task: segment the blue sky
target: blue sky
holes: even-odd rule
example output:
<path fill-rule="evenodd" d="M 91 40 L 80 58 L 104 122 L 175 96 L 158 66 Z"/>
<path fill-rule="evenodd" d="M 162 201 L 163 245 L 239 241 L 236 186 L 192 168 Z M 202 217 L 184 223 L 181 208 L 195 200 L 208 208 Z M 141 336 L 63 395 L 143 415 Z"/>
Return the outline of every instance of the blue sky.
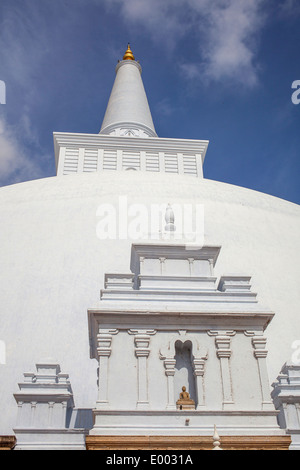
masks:
<path fill-rule="evenodd" d="M 0 186 L 55 175 L 53 144 L 53 132 L 98 133 L 115 76 L 115 65 L 122 57 L 129 42 L 143 69 L 142 75 L 157 133 L 161 137 L 210 140 L 204 168 L 205 177 L 267 193 L 300 204 L 299 178 L 300 168 L 300 105 L 292 103 L 292 83 L 300 78 L 299 56 L 300 36 L 300 0 L 27 0 L 0 0 L 0 79 L 6 86 L 5 104 L 0 104 Z"/>

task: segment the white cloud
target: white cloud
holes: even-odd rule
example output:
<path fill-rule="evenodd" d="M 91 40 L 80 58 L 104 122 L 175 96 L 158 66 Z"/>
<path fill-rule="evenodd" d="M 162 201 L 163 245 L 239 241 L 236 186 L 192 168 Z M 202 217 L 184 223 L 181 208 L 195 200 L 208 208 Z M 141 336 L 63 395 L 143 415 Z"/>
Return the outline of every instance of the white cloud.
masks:
<path fill-rule="evenodd" d="M 5 66 L 5 74 L 13 81 L 27 88 L 27 84 L 31 82 L 41 61 L 47 52 L 49 46 L 47 42 L 47 35 L 45 32 L 45 17 L 39 15 L 39 9 L 26 2 L 26 15 L 20 7 L 7 8 L 1 22 L 0 46 L 1 50 L 1 58 L 2 62 Z"/>
<path fill-rule="evenodd" d="M 11 136 L 8 132 L 6 124 L 3 119 L 0 119 L 0 178 L 4 179 L 13 172 L 15 171 L 15 165 L 17 160 L 19 156 L 19 152 L 17 146 Z"/>
<path fill-rule="evenodd" d="M 171 52 L 176 53 L 175 47 L 181 47 L 182 38 L 191 35 L 191 40 L 195 40 L 195 46 L 193 51 L 195 59 L 193 63 L 187 61 L 180 66 L 188 78 L 196 79 L 219 81 L 230 79 L 248 86 L 256 85 L 258 78 L 258 69 L 256 65 L 257 39 L 264 23 L 264 17 L 262 13 L 262 6 L 265 0 L 217 0 L 213 2 L 206 0 L 163 0 L 106 0 L 106 4 L 111 8 L 116 5 L 125 21 L 132 25 L 138 25 L 141 30 L 145 29 L 151 36 L 153 40 L 160 43 L 162 47 L 167 47 Z"/>
<path fill-rule="evenodd" d="M 27 180 L 31 180 L 42 176 L 43 172 L 39 165 L 36 162 L 31 153 L 29 153 L 18 139 L 16 129 L 6 123 L 5 118 L 0 118 L 0 186 L 10 184 L 16 183 Z"/>
<path fill-rule="evenodd" d="M 178 41 L 186 31 L 189 26 L 182 16 L 182 11 L 181 7 L 186 3 L 186 0 L 163 0 L 103 0 L 109 10 L 116 9 L 120 12 L 120 16 L 123 17 L 124 21 L 132 26 L 136 26 L 139 30 L 150 35 L 153 41 L 169 49 L 174 49 Z"/>
<path fill-rule="evenodd" d="M 0 54 L 2 66 L 2 73 L 5 73 L 0 78 L 5 78 L 7 95 L 5 104 L 1 110 L 6 111 L 0 118 L 0 186 L 38 178 L 43 176 L 42 164 L 47 165 L 48 159 L 40 145 L 37 128 L 34 122 L 34 116 L 32 112 L 32 106 L 38 101 L 40 92 L 37 85 L 36 76 L 50 47 L 47 39 L 46 16 L 41 16 L 39 8 L 35 9 L 33 4 L 26 3 L 26 15 L 21 7 L 15 6 L 6 9 L 0 25 Z M 21 98 L 17 101 L 14 95 L 15 89 Z"/>
<path fill-rule="evenodd" d="M 261 11 L 262 0 L 253 0 L 250 2 L 247 0 L 231 0 L 226 2 L 220 2 L 219 8 L 213 9 L 209 14 L 210 22 L 210 26 L 207 32 L 207 40 L 201 49 L 204 60 L 203 72 L 206 77 L 215 80 L 230 78 L 248 86 L 252 86 L 256 84 L 258 79 L 258 71 L 255 62 L 257 48 L 256 35 L 260 32 L 263 22 L 263 17 Z"/>

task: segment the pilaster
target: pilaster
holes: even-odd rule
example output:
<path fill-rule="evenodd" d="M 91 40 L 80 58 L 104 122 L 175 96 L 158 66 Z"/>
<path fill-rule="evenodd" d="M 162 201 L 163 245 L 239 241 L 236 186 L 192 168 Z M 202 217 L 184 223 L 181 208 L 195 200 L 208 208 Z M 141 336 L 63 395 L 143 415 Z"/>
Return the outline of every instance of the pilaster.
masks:
<path fill-rule="evenodd" d="M 151 351 L 149 347 L 151 335 L 153 335 L 157 332 L 154 330 L 138 330 L 132 329 L 127 332 L 134 335 L 135 354 L 137 359 L 137 375 L 138 397 L 136 408 L 141 410 L 149 408 L 148 385 L 148 367 L 147 360 Z"/>
<path fill-rule="evenodd" d="M 215 336 L 216 354 L 220 362 L 220 368 L 222 385 L 223 397 L 223 405 L 222 403 L 223 410 L 230 410 L 235 409 L 235 406 L 233 396 L 232 378 L 231 374 L 230 359 L 232 353 L 231 348 L 231 337 L 235 335 L 235 331 L 223 332 L 219 332 L 211 331 L 207 332 L 212 336 Z"/>
<path fill-rule="evenodd" d="M 205 409 L 205 395 L 204 380 L 205 364 L 205 360 L 203 359 L 198 359 L 194 358 L 193 363 L 194 374 L 196 383 L 197 402 L 197 406 L 196 409 L 198 410 Z"/>
<path fill-rule="evenodd" d="M 109 358 L 111 354 L 112 349 L 111 347 L 113 335 L 117 335 L 118 331 L 117 329 L 100 329 L 97 338 L 97 349 L 99 364 L 99 376 L 98 395 L 98 399 L 96 405 L 97 409 L 102 408 L 106 409 L 109 407 L 108 394 L 108 364 Z"/>
<path fill-rule="evenodd" d="M 167 386 L 168 400 L 166 409 L 169 410 L 176 410 L 175 396 L 174 393 L 174 382 L 175 370 L 176 360 L 173 358 L 167 358 L 164 360 L 165 374 L 167 377 Z"/>
<path fill-rule="evenodd" d="M 273 404 L 271 400 L 269 380 L 268 375 L 266 359 L 268 352 L 265 348 L 267 340 L 261 336 L 254 336 L 252 339 L 252 344 L 254 349 L 253 353 L 257 361 L 259 375 L 260 381 L 261 392 L 262 402 L 262 410 L 271 410 L 274 408 Z"/>

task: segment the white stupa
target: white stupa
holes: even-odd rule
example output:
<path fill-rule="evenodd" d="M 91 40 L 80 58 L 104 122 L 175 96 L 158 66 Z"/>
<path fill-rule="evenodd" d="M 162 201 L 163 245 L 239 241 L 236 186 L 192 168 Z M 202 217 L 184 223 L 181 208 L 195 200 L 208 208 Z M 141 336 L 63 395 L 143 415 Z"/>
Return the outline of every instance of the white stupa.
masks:
<path fill-rule="evenodd" d="M 300 328 L 299 323 L 300 210 L 298 205 L 258 192 L 203 178 L 203 165 L 208 145 L 206 140 L 159 138 L 156 134 L 141 77 L 141 67 L 128 47 L 123 59 L 117 64 L 114 84 L 99 135 L 54 132 L 54 142 L 57 176 L 0 188 L 0 297 L 1 301 L 0 356 L 0 401 L 1 405 L 0 446 L 18 449 L 139 449 L 143 448 L 196 449 L 213 448 L 212 438 L 216 424 L 222 448 L 283 449 L 300 447 L 296 440 L 300 430 L 299 399 L 300 368 L 299 353 Z M 191 402 L 184 407 L 177 401 L 184 386 Z"/>

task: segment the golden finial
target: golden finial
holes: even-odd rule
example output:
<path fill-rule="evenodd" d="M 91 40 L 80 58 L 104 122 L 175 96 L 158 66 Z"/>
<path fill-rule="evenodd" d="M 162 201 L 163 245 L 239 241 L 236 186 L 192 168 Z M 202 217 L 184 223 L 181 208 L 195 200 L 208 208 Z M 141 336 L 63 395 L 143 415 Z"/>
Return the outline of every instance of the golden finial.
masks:
<path fill-rule="evenodd" d="M 128 42 L 128 47 L 123 57 L 123 60 L 135 60 L 134 56 L 130 48 L 130 44 Z"/>

